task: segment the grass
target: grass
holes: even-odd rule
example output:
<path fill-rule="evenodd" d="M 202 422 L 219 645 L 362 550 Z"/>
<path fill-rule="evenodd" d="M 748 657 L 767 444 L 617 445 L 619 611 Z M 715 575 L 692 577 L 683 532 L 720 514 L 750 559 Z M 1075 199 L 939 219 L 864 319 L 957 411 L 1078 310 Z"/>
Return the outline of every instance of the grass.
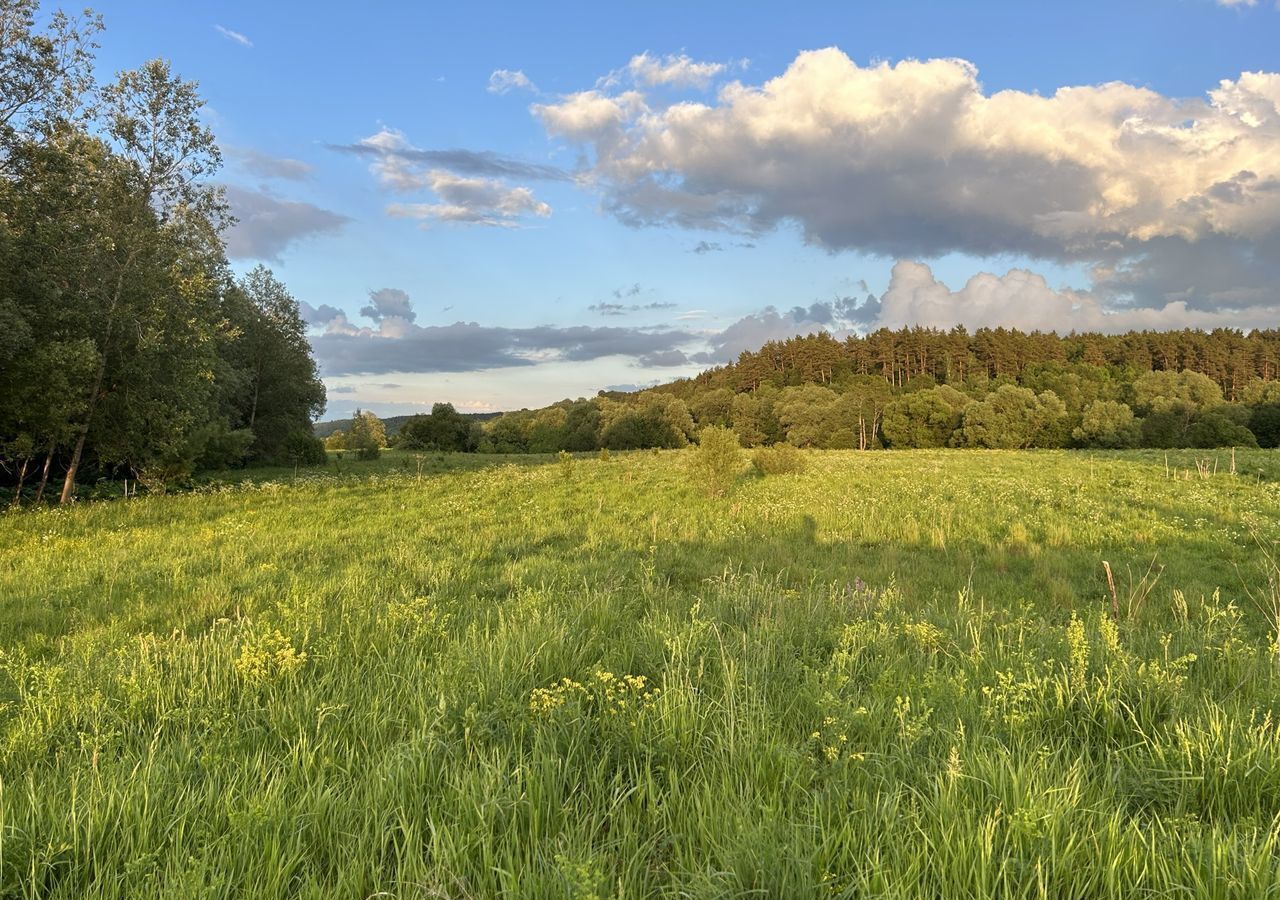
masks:
<path fill-rule="evenodd" d="M 294 475 L 291 470 L 238 473 L 189 493 L 0 517 L 0 895 L 18 897 L 742 897 L 1280 897 L 1280 724 L 1272 553 L 1280 534 L 1280 454 L 1254 451 L 1202 478 L 1193 461 L 1212 454 L 1117 453 L 919 452 L 806 454 L 803 473 L 741 479 L 726 498 L 712 498 L 689 478 L 686 453 L 530 458 L 429 457 L 420 476 L 411 454 Z M 1103 559 L 1115 572 L 1120 621 L 1113 621 Z"/>

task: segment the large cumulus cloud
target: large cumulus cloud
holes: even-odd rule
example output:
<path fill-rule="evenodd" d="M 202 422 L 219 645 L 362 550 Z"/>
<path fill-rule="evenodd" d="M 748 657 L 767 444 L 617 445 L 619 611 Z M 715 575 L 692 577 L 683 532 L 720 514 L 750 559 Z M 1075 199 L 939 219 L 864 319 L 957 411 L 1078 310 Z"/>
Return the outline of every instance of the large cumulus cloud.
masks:
<path fill-rule="evenodd" d="M 760 84 L 728 83 L 711 102 L 660 103 L 639 80 L 625 91 L 598 86 L 531 107 L 549 135 L 582 147 L 590 170 L 579 178 L 599 190 L 604 208 L 626 223 L 762 233 L 786 222 L 798 224 L 809 242 L 833 250 L 856 250 L 900 258 L 930 258 L 954 252 L 983 256 L 1007 254 L 1097 265 L 1102 293 L 1120 292 L 1149 307 L 1185 301 L 1190 309 L 1272 303 L 1280 232 L 1280 74 L 1255 71 L 1211 87 L 1203 97 L 1177 98 L 1121 82 L 1062 88 L 1047 96 L 1016 90 L 984 92 L 975 65 L 955 58 L 860 66 L 837 48 L 802 52 L 783 73 Z M 1200 247 L 1218 247 L 1234 264 L 1177 265 Z M 1210 263 L 1220 255 L 1202 251 L 1199 258 Z"/>
<path fill-rule="evenodd" d="M 973 64 L 952 58 L 862 67 L 836 48 L 801 53 L 783 74 L 756 87 L 735 82 L 723 88 L 714 104 L 683 102 L 654 110 L 636 90 L 613 96 L 594 89 L 533 107 L 550 132 L 593 146 L 597 182 L 619 214 L 644 222 L 698 217 L 704 226 L 764 230 L 787 218 L 799 222 L 811 240 L 835 249 L 868 249 L 896 255 L 1019 251 L 1046 257 L 1089 258 L 1160 237 L 1195 239 L 1213 234 L 1255 237 L 1275 231 L 1280 212 L 1280 74 L 1248 73 L 1219 85 L 1205 99 L 1179 100 L 1124 83 L 1062 88 L 1050 97 L 1010 90 L 985 94 Z"/>

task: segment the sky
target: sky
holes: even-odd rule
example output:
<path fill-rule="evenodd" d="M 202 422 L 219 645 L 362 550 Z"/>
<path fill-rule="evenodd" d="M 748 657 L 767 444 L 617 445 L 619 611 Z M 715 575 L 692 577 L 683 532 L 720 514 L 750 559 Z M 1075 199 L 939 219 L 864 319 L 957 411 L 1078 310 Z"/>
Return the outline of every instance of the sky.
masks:
<path fill-rule="evenodd" d="M 908 325 L 1116 331 L 1140 328 L 1280 326 L 1280 0 L 1127 0 L 1123 2 L 527 3 L 460 4 L 103 0 L 100 75 L 165 56 L 181 76 L 198 82 L 227 163 L 217 176 L 239 222 L 225 237 L 235 270 L 267 264 L 301 302 L 329 399 L 328 418 L 362 407 L 386 416 L 427 411 L 437 401 L 468 411 L 506 410 L 660 383 L 730 361 L 768 340 L 825 329 L 837 335 Z"/>

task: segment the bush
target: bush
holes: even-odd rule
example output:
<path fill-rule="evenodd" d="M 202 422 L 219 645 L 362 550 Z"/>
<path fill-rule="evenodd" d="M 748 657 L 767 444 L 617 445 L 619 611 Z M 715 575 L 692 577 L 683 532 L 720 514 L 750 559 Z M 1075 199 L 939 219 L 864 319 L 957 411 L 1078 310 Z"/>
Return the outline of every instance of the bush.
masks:
<path fill-rule="evenodd" d="M 698 447 L 693 451 L 691 471 L 710 496 L 722 496 L 727 493 L 742 468 L 742 453 L 736 433 L 726 427 L 710 426 L 700 431 Z"/>
<path fill-rule="evenodd" d="M 327 464 L 327 456 L 324 442 L 310 433 L 300 430 L 295 430 L 285 438 L 281 451 L 285 460 L 292 464 L 300 466 L 321 466 Z"/>
<path fill-rule="evenodd" d="M 769 447 L 759 447 L 752 453 L 752 462 L 755 469 L 763 476 L 793 474 L 802 472 L 807 464 L 805 458 L 800 450 L 789 444 L 780 444 Z"/>

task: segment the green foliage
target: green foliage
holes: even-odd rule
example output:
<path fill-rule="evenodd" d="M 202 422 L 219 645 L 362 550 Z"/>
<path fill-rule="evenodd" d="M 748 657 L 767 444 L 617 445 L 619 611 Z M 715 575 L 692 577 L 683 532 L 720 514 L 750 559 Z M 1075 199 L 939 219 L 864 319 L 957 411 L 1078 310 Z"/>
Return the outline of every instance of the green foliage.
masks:
<path fill-rule="evenodd" d="M 306 466 L 322 466 L 327 464 L 326 444 L 308 431 L 296 430 L 288 435 L 284 442 L 282 450 L 284 460 L 295 465 Z"/>
<path fill-rule="evenodd" d="M 1236 404 L 1224 404 L 1205 409 L 1197 415 L 1188 432 L 1188 446 L 1199 448 L 1236 447 L 1258 447 L 1258 441 L 1248 427 L 1251 417 L 1250 411 L 1247 407 Z"/>
<path fill-rule="evenodd" d="M 1162 413 L 1200 410 L 1223 402 L 1222 391 L 1213 380 L 1202 374 L 1192 371 L 1173 372 L 1169 371 L 1155 371 L 1141 376 L 1132 385 L 1134 411 L 1144 414 L 1151 412 Z"/>
<path fill-rule="evenodd" d="M 970 399 L 950 386 L 944 385 L 908 393 L 887 405 L 882 428 L 886 441 L 890 447 L 938 448 L 947 446 L 961 423 L 963 412 Z"/>
<path fill-rule="evenodd" d="M 1142 437 L 1141 426 L 1135 419 L 1132 409 L 1124 403 L 1107 400 L 1096 400 L 1083 410 L 1081 424 L 1074 429 L 1072 435 L 1075 441 L 1083 446 L 1113 449 L 1137 447 Z"/>
<path fill-rule="evenodd" d="M 743 469 L 742 453 L 737 436 L 732 430 L 719 426 L 706 426 L 698 433 L 698 444 L 691 452 L 689 467 L 694 478 L 708 495 L 717 497 L 726 495 Z"/>
<path fill-rule="evenodd" d="M 1002 449 L 1020 449 L 1036 446 L 1043 435 L 1057 424 L 1066 414 L 1065 406 L 1055 394 L 1047 391 L 1038 395 L 1028 389 L 1004 384 L 984 400 L 968 405 L 964 410 L 961 429 L 956 434 L 956 445 Z"/>
<path fill-rule="evenodd" d="M 1268 402 L 1254 406 L 1251 410 L 1248 426 L 1261 447 L 1271 448 L 1280 447 L 1280 403 Z"/>
<path fill-rule="evenodd" d="M 403 424 L 396 437 L 396 446 L 408 450 L 428 450 L 450 452 L 472 452 L 476 450 L 480 440 L 479 427 L 455 410 L 451 403 L 435 403 L 429 415 L 415 415 Z"/>
<path fill-rule="evenodd" d="M 768 447 L 759 447 L 752 451 L 751 457 L 753 466 L 760 475 L 769 476 L 795 474 L 803 472 L 806 467 L 803 452 L 792 445 L 784 443 Z"/>

